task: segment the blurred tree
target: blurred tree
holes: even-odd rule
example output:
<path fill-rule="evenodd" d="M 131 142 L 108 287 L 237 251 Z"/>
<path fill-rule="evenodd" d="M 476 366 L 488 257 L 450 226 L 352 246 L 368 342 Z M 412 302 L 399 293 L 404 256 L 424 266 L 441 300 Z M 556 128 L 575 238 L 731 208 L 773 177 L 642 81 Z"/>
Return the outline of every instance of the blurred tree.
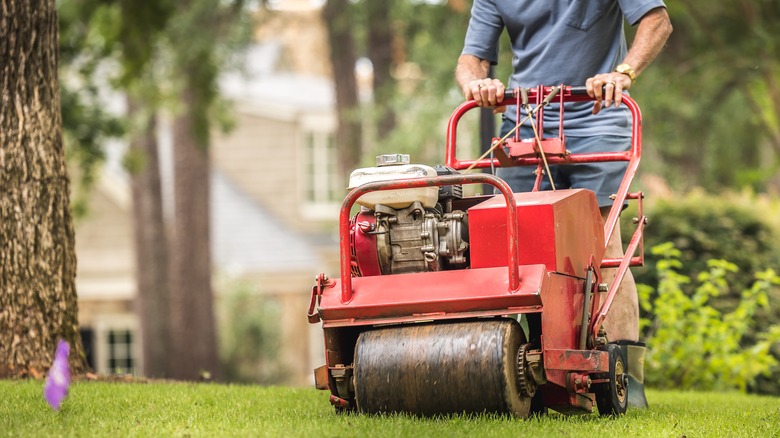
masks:
<path fill-rule="evenodd" d="M 243 0 L 228 2 L 221 0 L 190 0 L 177 2 L 175 11 L 169 23 L 166 40 L 172 57 L 171 72 L 179 105 L 174 110 L 173 132 L 174 142 L 174 214 L 170 249 L 171 265 L 171 358 L 170 377 L 191 380 L 207 377 L 219 379 L 222 373 L 218 354 L 211 277 L 210 229 L 210 178 L 209 139 L 215 120 L 221 120 L 216 111 L 221 110 L 217 88 L 218 73 L 226 63 L 227 56 L 241 43 L 247 41 L 248 30 Z"/>
<path fill-rule="evenodd" d="M 344 176 L 359 164 L 362 154 L 362 127 L 359 115 L 357 84 L 354 71 L 356 59 L 354 37 L 352 31 L 354 27 L 349 14 L 349 0 L 327 0 L 323 10 L 323 18 L 326 24 L 330 51 L 330 57 L 335 90 L 335 98 L 338 123 L 336 136 L 339 170 Z"/>
<path fill-rule="evenodd" d="M 207 122 L 192 111 L 185 110 L 176 115 L 173 124 L 174 148 L 174 212 L 170 251 L 171 257 L 171 309 L 170 316 L 172 342 L 170 352 L 171 366 L 170 377 L 186 380 L 196 380 L 201 378 L 201 372 L 208 372 L 211 377 L 220 378 L 220 369 L 216 340 L 211 273 L 209 209 L 210 201 L 210 169 L 207 138 L 198 136 L 206 133 L 199 132 Z M 202 99 L 208 99 L 196 78 L 186 77 L 180 94 L 181 104 L 186 108 L 196 108 L 208 103 Z M 180 69 L 197 68 L 194 58 L 177 67 Z"/>
<path fill-rule="evenodd" d="M 101 65 L 105 68 L 105 60 L 112 56 L 117 37 L 118 27 L 114 26 L 118 17 L 110 2 L 102 0 L 64 0 L 56 2 L 60 28 L 60 79 L 63 127 L 63 133 L 66 155 L 76 171 L 71 207 L 76 218 L 86 214 L 88 195 L 95 180 L 98 168 L 105 158 L 104 145 L 108 139 L 120 137 L 124 132 L 122 120 L 109 112 L 101 98 L 101 87 L 107 87 L 105 69 L 100 70 Z"/>
<path fill-rule="evenodd" d="M 461 49 L 469 17 L 469 4 L 463 0 L 455 0 L 435 2 L 411 0 L 396 2 L 329 0 L 323 9 L 323 17 L 329 30 L 339 125 L 337 143 L 343 158 L 341 171 L 345 174 L 360 164 L 371 164 L 376 153 L 412 153 L 416 162 L 442 162 L 444 134 L 443 121 L 462 99 L 453 80 L 454 67 Z M 360 112 L 354 73 L 355 60 L 358 55 L 370 59 L 373 66 L 373 112 Z M 376 143 L 361 147 L 363 123 L 368 131 L 376 134 Z"/>
<path fill-rule="evenodd" d="M 131 179 L 135 232 L 136 276 L 138 287 L 136 302 L 140 323 L 145 375 L 152 377 L 166 377 L 169 346 L 168 265 L 157 150 L 155 117 L 161 98 L 157 80 L 153 76 L 155 55 L 163 31 L 172 12 L 171 2 L 159 1 L 139 4 L 128 0 L 62 0 L 59 5 L 63 39 L 61 46 L 64 74 L 72 80 L 62 86 L 66 138 L 70 138 L 68 149 L 82 175 L 77 214 L 86 214 L 86 201 L 98 166 L 105 158 L 105 139 L 127 133 L 130 146 L 125 164 Z M 104 110 L 105 92 L 112 87 L 124 91 L 127 96 L 126 119 L 110 115 Z M 124 120 L 129 120 L 130 131 L 120 129 Z"/>
<path fill-rule="evenodd" d="M 131 175 L 134 217 L 136 248 L 136 277 L 138 284 L 137 306 L 140 321 L 145 375 L 153 377 L 165 377 L 168 344 L 167 315 L 167 261 L 160 256 L 166 252 L 157 162 L 155 134 L 146 132 L 153 128 L 154 114 L 149 115 L 149 109 L 132 96 L 128 96 L 127 119 L 135 121 L 130 132 L 125 132 L 122 118 L 105 113 L 102 93 L 112 86 L 127 90 L 129 94 L 140 94 L 136 90 L 150 90 L 137 85 L 151 58 L 153 42 L 167 16 L 163 7 L 165 2 L 148 2 L 129 11 L 132 2 L 97 0 L 63 0 L 58 3 L 61 31 L 60 49 L 63 75 L 71 80 L 62 82 L 64 132 L 69 156 L 82 175 L 74 208 L 77 216 L 88 214 L 86 204 L 98 167 L 105 158 L 104 146 L 107 138 L 128 134 L 131 148 L 125 163 Z M 106 67 L 118 60 L 122 70 L 117 73 Z M 156 177 L 157 186 L 151 185 Z"/>
<path fill-rule="evenodd" d="M 168 241 L 164 218 L 156 123 L 161 91 L 156 80 L 156 51 L 162 35 L 174 10 L 173 3 L 169 1 L 146 2 L 139 4 L 131 0 L 122 0 L 118 3 L 122 18 L 119 42 L 121 46 L 120 58 L 123 69 L 120 83 L 127 93 L 127 117 L 130 122 L 129 139 L 129 150 L 124 164 L 131 177 L 137 290 L 136 309 L 140 321 L 144 372 L 148 377 L 168 377 L 171 346 L 170 320 L 171 308 Z"/>
<path fill-rule="evenodd" d="M 170 315 L 170 285 L 167 237 L 164 219 L 157 135 L 157 111 L 160 104 L 162 91 L 158 85 L 159 56 L 158 51 L 160 40 L 174 10 L 172 1 L 161 1 L 140 3 L 129 0 L 120 0 L 110 3 L 119 22 L 112 28 L 119 29 L 118 36 L 114 39 L 119 49 L 115 54 L 121 66 L 121 71 L 115 85 L 124 91 L 127 99 L 126 118 L 129 128 L 128 133 L 129 148 L 125 158 L 125 168 L 129 171 L 133 203 L 133 215 L 137 293 L 135 305 L 140 323 L 144 375 L 151 377 L 169 377 L 168 362 L 170 356 L 171 338 L 169 325 Z"/>
<path fill-rule="evenodd" d="M 470 2 L 452 0 L 435 2 L 411 1 L 393 3 L 392 18 L 397 29 L 398 49 L 403 52 L 396 56 L 403 61 L 396 70 L 399 91 L 394 102 L 397 119 L 397 129 L 389 136 L 380 140 L 376 146 L 382 151 L 411 153 L 415 161 L 436 164 L 443 162 L 446 120 L 454 108 L 463 101 L 463 97 L 454 80 L 454 69 L 461 51 L 470 15 Z M 472 121 L 475 135 L 479 112 L 472 111 L 474 118 L 464 118 L 464 127 Z M 507 78 L 509 70 L 501 68 L 497 72 L 497 77 Z M 508 59 L 502 58 L 500 65 L 510 66 Z M 462 136 L 462 147 L 470 142 Z"/>
<path fill-rule="evenodd" d="M 365 1 L 365 7 L 367 11 L 368 33 L 367 55 L 373 66 L 373 95 L 374 105 L 377 110 L 376 134 L 378 138 L 383 139 L 392 132 L 396 124 L 395 112 L 393 108 L 393 98 L 396 92 L 396 83 L 393 73 L 403 59 L 403 49 L 398 45 L 399 39 L 394 36 L 393 21 L 391 17 L 391 3 L 382 1 Z"/>
<path fill-rule="evenodd" d="M 76 263 L 74 235 L 69 200 L 69 181 L 63 146 L 58 74 L 58 24 L 54 0 L 21 1 L 0 0 L 0 97 L 0 186 L 4 194 L 0 200 L 0 305 L 0 377 L 39 376 L 51 365 L 58 338 L 66 339 L 71 345 L 70 365 L 76 373 L 85 369 L 85 360 L 78 329 L 78 307 L 75 286 Z"/>
<path fill-rule="evenodd" d="M 171 340 L 169 328 L 170 300 L 168 242 L 163 212 L 161 181 L 154 105 L 145 100 L 143 96 L 135 97 L 131 95 L 127 100 L 127 113 L 129 119 L 134 121 L 129 138 L 130 151 L 126 161 L 126 166 L 131 175 L 137 292 L 136 299 L 136 309 L 140 321 L 144 374 L 149 377 L 168 377 L 168 362 Z"/>
<path fill-rule="evenodd" d="M 212 309 L 208 221 L 208 136 L 214 120 L 224 121 L 225 116 L 213 117 L 219 104 L 216 91 L 216 76 L 228 56 L 248 41 L 250 25 L 243 0 L 229 2 L 194 0 L 185 4 L 166 0 L 139 4 L 130 0 L 62 0 L 60 8 L 67 12 L 72 67 L 82 73 L 81 81 L 93 90 L 108 83 L 127 94 L 130 149 L 125 161 L 132 180 L 138 288 L 137 306 L 141 323 L 146 374 L 196 380 L 206 371 L 214 377 L 220 376 Z M 167 239 L 163 215 L 156 135 L 156 116 L 164 105 L 174 114 L 175 195 L 173 237 Z M 77 157 L 90 164 L 99 163 L 103 153 L 98 146 Z M 168 253 L 173 254 L 174 271 L 169 273 Z M 87 122 L 79 120 L 81 128 Z"/>

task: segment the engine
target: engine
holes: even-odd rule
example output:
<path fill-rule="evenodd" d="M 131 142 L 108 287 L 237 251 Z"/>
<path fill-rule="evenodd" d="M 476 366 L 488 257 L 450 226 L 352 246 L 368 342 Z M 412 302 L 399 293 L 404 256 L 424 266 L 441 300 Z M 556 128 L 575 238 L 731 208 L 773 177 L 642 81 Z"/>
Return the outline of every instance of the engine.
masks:
<path fill-rule="evenodd" d="M 468 264 L 468 225 L 467 212 L 452 209 L 453 200 L 462 198 L 462 186 L 448 186 L 439 188 L 433 187 L 423 188 L 434 192 L 413 191 L 401 190 L 382 195 L 376 195 L 368 201 L 358 201 L 363 207 L 359 213 L 352 218 L 350 240 L 353 276 L 362 276 L 423 272 L 466 268 Z M 425 166 L 420 166 L 424 170 L 416 172 L 420 176 L 429 176 L 453 173 L 452 169 L 441 166 L 426 171 Z M 373 168 L 356 170 L 350 180 L 350 186 L 356 185 L 354 175 L 373 175 Z M 395 165 L 402 178 L 408 178 L 408 164 Z M 395 177 L 392 173 L 383 169 L 384 179 Z M 375 168 L 382 169 L 388 165 Z"/>

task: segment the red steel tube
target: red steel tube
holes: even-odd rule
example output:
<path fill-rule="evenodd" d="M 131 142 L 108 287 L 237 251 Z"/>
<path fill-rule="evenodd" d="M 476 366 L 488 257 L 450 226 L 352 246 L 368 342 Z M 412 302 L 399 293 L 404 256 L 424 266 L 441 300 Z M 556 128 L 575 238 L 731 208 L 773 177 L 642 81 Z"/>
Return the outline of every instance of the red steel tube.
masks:
<path fill-rule="evenodd" d="M 628 108 L 632 116 L 632 142 L 630 151 L 624 152 L 608 152 L 584 154 L 573 154 L 566 157 L 548 157 L 549 164 L 572 164 L 588 162 L 628 161 L 627 169 L 611 209 L 605 222 L 605 246 L 614 231 L 623 204 L 627 198 L 628 190 L 637 170 L 641 156 L 642 132 L 642 121 L 641 112 L 637 103 L 630 96 L 623 96 L 623 102 Z M 463 115 L 470 110 L 478 107 L 475 101 L 471 100 L 465 102 L 456 108 L 450 117 L 447 129 L 445 157 L 447 165 L 457 170 L 464 170 L 476 162 L 476 168 L 501 167 L 497 159 L 467 160 L 462 161 L 458 160 L 456 155 L 457 145 L 457 126 Z M 564 87 L 562 94 L 562 100 L 567 102 L 586 101 L 594 100 L 586 94 L 574 94 L 572 87 Z M 514 159 L 516 165 L 537 165 L 542 161 L 538 158 Z M 528 92 L 529 100 L 535 99 L 539 91 L 531 88 Z M 545 87 L 543 93 L 547 94 L 551 91 L 551 87 Z M 504 98 L 504 103 L 509 103 L 509 94 Z"/>
<path fill-rule="evenodd" d="M 518 262 L 519 258 L 517 222 L 517 210 L 514 196 L 509 186 L 501 179 L 492 175 L 481 174 L 457 175 L 446 175 L 428 178 L 418 178 L 366 183 L 351 190 L 343 202 L 340 212 L 339 226 L 340 244 L 340 264 L 342 288 L 342 303 L 346 304 L 352 300 L 352 292 L 351 263 L 349 235 L 350 211 L 355 202 L 363 195 L 369 192 L 385 190 L 391 190 L 460 184 L 489 184 L 499 189 L 506 201 L 507 209 L 507 238 L 509 249 L 508 272 L 509 292 L 516 292 L 520 286 L 519 269 Z"/>
<path fill-rule="evenodd" d="M 613 301 L 619 289 L 623 279 L 632 261 L 632 257 L 636 250 L 642 240 L 645 223 L 645 217 L 641 215 L 637 228 L 630 241 L 626 251 L 626 256 L 622 259 L 617 272 L 608 292 L 606 297 L 600 307 L 597 317 L 592 319 L 590 329 L 594 339 L 598 336 L 598 331 L 607 315 Z"/>
<path fill-rule="evenodd" d="M 590 162 L 628 161 L 627 168 L 604 225 L 604 241 L 606 246 L 615 230 L 624 202 L 628 199 L 637 199 L 637 194 L 629 194 L 628 190 L 636 174 L 641 157 L 642 133 L 642 116 L 638 105 L 631 97 L 623 95 L 623 102 L 632 114 L 632 129 L 631 150 L 624 152 L 609 152 L 571 155 L 564 157 L 548 157 L 548 164 L 572 164 Z M 634 258 L 637 248 L 642 246 L 645 218 L 641 212 L 641 198 L 640 200 L 639 222 L 623 258 L 602 259 L 601 268 L 618 268 L 615 278 L 598 312 L 598 316 L 592 320 L 590 329 L 595 336 L 609 309 L 629 266 L 642 265 L 644 260 L 643 253 Z M 467 169 L 472 165 L 476 168 L 502 167 L 498 159 L 466 160 L 460 161 L 457 157 L 457 126 L 464 113 L 479 106 L 473 101 L 467 101 L 455 109 L 450 118 L 447 129 L 445 156 L 447 165 L 457 170 Z M 585 93 L 583 88 L 563 87 L 561 101 L 571 102 L 594 100 Z M 528 90 L 529 101 L 539 101 L 539 94 L 549 95 L 552 87 L 540 87 Z M 513 159 L 515 165 L 539 165 L 542 159 L 536 158 Z M 518 92 L 507 93 L 503 103 L 510 104 L 512 99 L 518 99 Z"/>

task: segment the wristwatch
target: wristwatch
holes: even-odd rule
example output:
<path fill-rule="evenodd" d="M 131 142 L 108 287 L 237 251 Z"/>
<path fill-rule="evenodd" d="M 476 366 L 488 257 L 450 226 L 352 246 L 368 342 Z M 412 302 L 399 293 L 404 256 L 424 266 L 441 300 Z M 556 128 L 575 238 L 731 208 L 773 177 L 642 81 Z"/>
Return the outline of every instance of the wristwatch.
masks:
<path fill-rule="evenodd" d="M 628 64 L 624 63 L 617 66 L 614 71 L 619 73 L 628 75 L 631 79 L 633 83 L 636 81 L 636 74 L 635 70 Z"/>

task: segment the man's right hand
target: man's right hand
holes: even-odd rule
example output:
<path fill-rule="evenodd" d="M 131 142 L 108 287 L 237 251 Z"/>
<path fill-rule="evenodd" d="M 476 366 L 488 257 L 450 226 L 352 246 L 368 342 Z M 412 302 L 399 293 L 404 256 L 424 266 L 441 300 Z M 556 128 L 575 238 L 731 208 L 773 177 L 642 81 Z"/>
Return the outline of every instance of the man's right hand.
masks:
<path fill-rule="evenodd" d="M 463 92 L 466 100 L 474 100 L 479 106 L 486 107 L 495 106 L 503 100 L 505 88 L 502 82 L 497 79 L 486 78 L 469 81 L 463 88 Z"/>
<path fill-rule="evenodd" d="M 488 61 L 480 59 L 471 55 L 461 55 L 459 59 L 455 74 L 458 84 L 462 87 L 462 91 L 466 100 L 474 100 L 480 107 L 494 107 L 494 113 L 505 112 L 506 106 L 497 106 L 504 99 L 505 87 L 501 81 L 497 79 L 487 78 L 489 67 Z"/>
<path fill-rule="evenodd" d="M 466 100 L 474 100 L 480 107 L 494 107 L 493 112 L 494 114 L 506 112 L 506 105 L 500 105 L 503 99 L 505 92 L 505 87 L 501 81 L 497 79 L 486 78 L 470 81 L 464 86 L 463 91 Z"/>

